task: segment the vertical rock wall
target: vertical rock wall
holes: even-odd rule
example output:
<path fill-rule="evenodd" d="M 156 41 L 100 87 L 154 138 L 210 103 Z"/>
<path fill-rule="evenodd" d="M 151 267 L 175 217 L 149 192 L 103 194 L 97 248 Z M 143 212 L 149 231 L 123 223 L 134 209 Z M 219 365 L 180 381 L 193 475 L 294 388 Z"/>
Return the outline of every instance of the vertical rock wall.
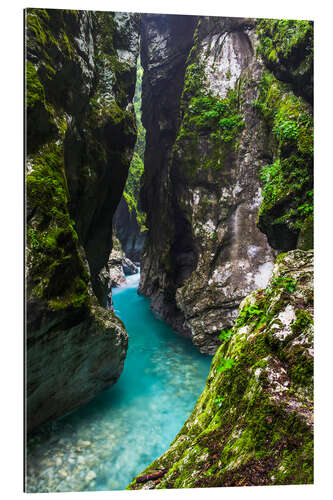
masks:
<path fill-rule="evenodd" d="M 144 70 L 142 92 L 142 121 L 146 131 L 145 165 L 143 187 L 141 191 L 142 208 L 147 214 L 146 224 L 149 230 L 142 259 L 141 280 L 138 291 L 152 298 L 152 308 L 183 333 L 187 332 L 183 327 L 183 318 L 175 303 L 174 297 L 176 288 L 171 279 L 166 285 L 166 276 L 161 265 L 170 245 L 170 237 L 173 225 L 173 215 L 170 211 L 170 164 L 172 147 L 177 135 L 179 124 L 179 107 L 185 72 L 185 63 L 192 45 L 192 40 L 197 18 L 190 16 L 156 15 L 143 15 L 141 33 L 141 60 Z"/>
<path fill-rule="evenodd" d="M 175 107 L 165 108 L 166 120 L 160 111 L 160 106 L 153 92 L 149 95 L 151 114 L 157 116 L 162 124 L 173 121 L 178 128 L 177 137 L 165 146 L 160 140 L 158 154 L 148 149 L 145 166 L 146 170 L 144 198 L 150 210 L 148 244 L 145 253 L 140 291 L 152 297 L 152 307 L 182 332 L 191 336 L 194 343 L 202 352 L 213 354 L 219 344 L 218 335 L 221 329 L 231 327 L 241 300 L 254 289 L 266 286 L 273 266 L 274 254 L 265 236 L 255 225 L 262 197 L 257 168 L 262 164 L 264 155 L 264 135 L 261 121 L 251 103 L 256 98 L 263 67 L 255 56 L 256 40 L 253 20 L 204 18 L 197 20 L 190 53 L 186 55 L 186 72 L 170 77 L 170 71 L 164 74 L 164 56 L 159 60 L 160 68 L 150 55 L 150 67 L 143 57 L 147 81 L 154 75 L 157 82 L 166 77 L 165 88 L 177 85 L 182 88 L 181 98 Z M 154 53 L 154 40 L 149 41 L 151 54 L 163 54 L 161 38 L 156 37 L 156 48 Z M 168 236 L 163 239 L 156 235 L 155 224 Z M 166 224 L 160 215 L 161 206 L 170 219 Z M 150 190 L 155 193 L 155 199 L 146 199 L 145 194 Z M 155 155 L 163 157 L 164 170 L 158 166 L 162 164 Z M 178 51 L 178 43 L 173 39 L 173 50 Z M 143 94 L 144 105 L 148 106 L 148 96 Z M 147 124 L 147 134 L 152 133 L 151 124 Z M 148 43 L 143 36 L 143 52 Z"/>
<path fill-rule="evenodd" d="M 26 219 L 27 227 L 26 278 L 27 319 L 26 348 L 26 418 L 28 431 L 47 421 L 60 416 L 87 402 L 95 395 L 115 382 L 122 371 L 127 347 L 127 334 L 121 321 L 111 312 L 103 308 L 107 301 L 108 277 L 105 269 L 112 245 L 112 217 L 122 193 L 136 137 L 135 119 L 131 105 L 135 84 L 136 60 L 138 53 L 138 29 L 136 16 L 128 14 L 97 13 L 84 11 L 28 9 L 26 13 L 26 66 L 27 198 Z"/>
<path fill-rule="evenodd" d="M 143 16 L 142 59 L 144 68 L 143 105 L 147 139 L 144 183 L 142 194 L 149 231 L 143 257 L 140 292 L 152 298 L 152 309 L 168 321 L 182 334 L 190 336 L 201 352 L 213 354 L 219 344 L 218 334 L 221 330 L 232 326 L 240 301 L 254 289 L 267 286 L 277 252 L 300 248 L 305 250 L 313 248 L 313 114 L 312 109 L 313 27 L 310 21 L 163 16 Z M 179 26 L 182 32 L 181 43 L 177 37 Z"/>

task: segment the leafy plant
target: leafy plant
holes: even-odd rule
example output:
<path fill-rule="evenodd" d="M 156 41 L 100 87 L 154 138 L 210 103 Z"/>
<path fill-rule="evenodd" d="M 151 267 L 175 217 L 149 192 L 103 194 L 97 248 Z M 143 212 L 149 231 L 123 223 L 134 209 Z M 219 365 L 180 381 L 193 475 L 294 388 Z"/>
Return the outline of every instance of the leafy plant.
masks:
<path fill-rule="evenodd" d="M 297 123 L 293 120 L 280 117 L 273 128 L 272 131 L 281 141 L 282 142 L 289 140 L 297 140 L 298 132 L 298 127 Z"/>
<path fill-rule="evenodd" d="M 233 332 L 232 329 L 223 329 L 220 334 L 219 337 L 220 340 L 225 342 L 229 340 L 231 337 Z"/>
<path fill-rule="evenodd" d="M 35 230 L 33 229 L 29 229 L 27 233 L 27 238 L 32 248 L 33 248 L 36 250 L 38 250 L 40 248 L 40 244 Z"/>
<path fill-rule="evenodd" d="M 288 277 L 279 276 L 272 280 L 270 287 L 281 287 L 289 293 L 293 293 L 295 290 L 297 286 L 297 284 L 296 280 Z"/>
<path fill-rule="evenodd" d="M 236 326 L 238 327 L 248 322 L 259 321 L 259 317 L 262 321 L 265 317 L 265 312 L 257 307 L 257 305 L 249 305 L 245 307 L 239 312 L 239 315 L 236 321 Z"/>
<path fill-rule="evenodd" d="M 211 137 L 226 143 L 232 141 L 240 129 L 244 128 L 244 122 L 241 116 L 236 111 L 238 105 L 237 100 L 237 95 L 235 91 L 230 91 L 228 97 L 222 100 L 212 94 L 200 95 L 191 99 L 188 108 L 189 126 L 194 128 L 199 131 L 212 130 Z"/>
<path fill-rule="evenodd" d="M 235 365 L 235 361 L 231 358 L 222 358 L 221 360 L 221 364 L 217 369 L 217 373 L 224 372 L 229 370 Z"/>

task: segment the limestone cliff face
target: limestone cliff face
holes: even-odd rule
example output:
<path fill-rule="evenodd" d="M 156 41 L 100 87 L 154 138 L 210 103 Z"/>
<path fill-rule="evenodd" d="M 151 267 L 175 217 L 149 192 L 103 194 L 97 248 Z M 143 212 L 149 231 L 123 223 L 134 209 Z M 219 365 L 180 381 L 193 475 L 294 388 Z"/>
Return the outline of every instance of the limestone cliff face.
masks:
<path fill-rule="evenodd" d="M 163 183 L 163 175 L 158 175 L 156 162 L 154 169 L 159 199 L 154 199 L 154 207 L 165 204 L 171 221 L 167 223 L 168 240 L 158 241 L 152 228 L 148 236 L 148 245 L 144 259 L 141 286 L 141 291 L 153 297 L 152 306 L 177 328 L 191 336 L 194 343 L 202 352 L 213 354 L 217 348 L 219 331 L 232 325 L 240 301 L 253 289 L 266 285 L 273 266 L 274 254 L 265 237 L 256 226 L 256 220 L 262 197 L 258 173 L 264 152 L 262 125 L 251 102 L 256 99 L 262 68 L 255 55 L 256 41 L 254 23 L 249 20 L 235 19 L 212 20 L 204 17 L 197 24 L 183 82 L 179 74 L 179 83 L 182 87 L 182 96 L 174 115 L 181 117 L 177 137 L 168 149 L 161 147 L 167 167 Z M 148 189 L 150 163 L 146 161 L 145 167 L 148 172 L 145 181 Z M 169 311 L 179 311 L 176 323 Z M 160 254 L 157 271 L 153 261 Z"/>
<path fill-rule="evenodd" d="M 149 231 L 143 256 L 140 292 L 152 298 L 152 308 L 182 333 L 189 336 L 201 352 L 213 354 L 219 344 L 218 332 L 232 326 L 241 300 L 253 290 L 267 285 L 277 251 L 312 247 L 311 235 L 312 185 L 312 112 L 308 97 L 312 85 L 303 85 L 305 94 L 300 95 L 300 81 L 311 81 L 311 23 L 244 19 L 240 18 L 195 18 L 177 19 L 173 16 L 156 21 L 149 16 L 143 18 L 142 59 L 144 68 L 143 93 L 144 122 L 147 130 L 144 183 L 142 195 Z M 183 46 L 179 42 L 174 31 L 183 22 Z M 276 47 L 275 64 L 270 64 L 275 42 Z M 180 68 L 186 57 L 185 72 Z M 274 45 L 268 48 L 268 39 Z"/>
<path fill-rule="evenodd" d="M 112 247 L 112 218 L 122 193 L 136 137 L 135 118 L 131 108 L 131 100 L 134 93 L 136 60 L 138 52 L 137 20 L 135 15 L 57 10 L 27 9 L 26 14 L 26 33 L 27 185 L 27 251 L 26 255 L 27 343 L 27 388 L 27 431 L 31 430 L 42 423 L 60 416 L 85 403 L 97 393 L 113 384 L 121 373 L 127 347 L 127 335 L 123 324 L 112 312 L 105 309 L 110 278 L 105 267 Z"/>
<path fill-rule="evenodd" d="M 166 452 L 149 466 L 139 478 L 134 479 L 128 489 L 149 489 L 294 484 L 311 484 L 313 480 L 313 251 L 296 250 L 279 255 L 273 270 L 273 275 L 266 289 L 257 290 L 244 299 L 240 307 L 235 327 L 226 334 L 214 357 L 205 388 L 191 415 Z"/>

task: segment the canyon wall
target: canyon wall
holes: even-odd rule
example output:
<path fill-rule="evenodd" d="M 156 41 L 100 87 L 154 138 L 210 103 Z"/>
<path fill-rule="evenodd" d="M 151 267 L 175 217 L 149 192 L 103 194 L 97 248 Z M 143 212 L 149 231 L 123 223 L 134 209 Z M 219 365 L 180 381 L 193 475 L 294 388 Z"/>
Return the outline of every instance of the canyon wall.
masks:
<path fill-rule="evenodd" d="M 123 190 L 136 139 L 136 126 L 132 103 L 135 86 L 139 31 L 137 15 L 66 10 L 26 9 L 26 221 L 27 226 L 26 277 L 26 424 L 29 431 L 84 404 L 100 391 L 115 383 L 122 371 L 127 348 L 127 333 L 121 321 L 105 307 L 110 300 L 110 280 L 107 265 L 112 245 L 112 219 Z"/>
<path fill-rule="evenodd" d="M 147 216 L 148 231 L 142 262 L 142 271 L 139 292 L 152 298 L 151 307 L 183 335 L 189 336 L 200 352 L 214 354 L 220 343 L 218 336 L 221 330 L 232 327 L 241 300 L 254 289 L 265 287 L 270 277 L 277 252 L 297 248 L 312 248 L 311 234 L 312 184 L 312 142 L 311 75 L 310 53 L 303 48 L 310 45 L 312 29 L 311 23 L 296 25 L 288 21 L 273 21 L 236 18 L 198 18 L 191 16 L 144 16 L 142 20 L 143 108 L 143 121 L 147 134 L 142 204 Z M 268 46 L 267 40 L 276 40 L 276 47 Z M 181 43 L 177 37 L 182 32 Z"/>

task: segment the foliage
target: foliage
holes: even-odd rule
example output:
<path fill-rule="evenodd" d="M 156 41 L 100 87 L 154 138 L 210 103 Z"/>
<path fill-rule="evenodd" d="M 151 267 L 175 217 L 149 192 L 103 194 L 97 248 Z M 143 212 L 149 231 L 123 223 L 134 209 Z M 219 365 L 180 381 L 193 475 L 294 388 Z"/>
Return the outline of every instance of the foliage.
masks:
<path fill-rule="evenodd" d="M 217 404 L 218 407 L 221 407 L 226 398 L 224 397 L 222 397 L 218 395 L 214 400 L 214 403 Z"/>
<path fill-rule="evenodd" d="M 264 223 L 265 219 L 272 211 L 273 217 L 273 224 L 285 224 L 291 231 L 299 231 L 308 215 L 313 213 L 313 120 L 312 111 L 302 98 L 295 96 L 286 84 L 280 82 L 267 70 L 263 75 L 259 88 L 259 98 L 253 104 L 263 116 L 267 127 L 267 132 L 271 134 L 269 144 L 274 161 L 270 164 L 261 167 L 260 176 L 263 187 L 263 200 L 259 214 L 259 228 Z"/>
<path fill-rule="evenodd" d="M 264 323 L 266 320 L 266 316 L 264 310 L 259 308 L 257 304 L 249 304 L 242 308 L 239 313 L 238 317 L 235 323 L 235 326 L 238 327 L 242 326 L 246 324 L 254 322 L 256 325 Z"/>
<path fill-rule="evenodd" d="M 220 334 L 219 337 L 220 340 L 225 342 L 229 340 L 231 337 L 233 333 L 233 330 L 231 329 L 223 329 Z"/>
<path fill-rule="evenodd" d="M 143 70 L 139 57 L 137 64 L 137 79 L 134 100 L 134 104 L 138 134 L 133 156 L 130 166 L 128 176 L 123 194 L 125 200 L 128 206 L 130 213 L 134 211 L 139 228 L 141 232 L 146 231 L 147 227 L 145 226 L 146 218 L 146 214 L 139 209 L 139 199 L 141 183 L 144 170 L 145 129 L 142 124 L 141 117 L 141 102 L 142 80 Z"/>
<path fill-rule="evenodd" d="M 235 361 L 233 359 L 229 358 L 223 358 L 221 359 L 220 360 L 221 365 L 217 367 L 217 373 L 224 372 L 229 370 L 235 365 Z"/>
<path fill-rule="evenodd" d="M 130 166 L 128 176 L 123 194 L 129 210 L 131 214 L 133 209 L 139 226 L 141 231 L 147 230 L 146 225 L 145 227 L 146 216 L 144 212 L 140 211 L 139 206 L 140 181 L 142 177 L 144 169 L 144 164 L 137 152 L 134 152 L 132 160 Z"/>
<path fill-rule="evenodd" d="M 212 132 L 211 138 L 225 143 L 230 142 L 235 138 L 239 130 L 244 127 L 244 123 L 240 115 L 234 113 L 237 106 L 237 95 L 236 91 L 230 91 L 228 98 L 222 100 L 212 94 L 202 95 L 197 97 L 193 97 L 190 101 L 188 109 L 188 127 L 192 129 L 203 132 L 208 131 Z"/>
<path fill-rule="evenodd" d="M 312 22 L 300 20 L 285 20 L 263 19 L 258 22 L 257 31 L 260 38 L 260 43 L 258 51 L 265 59 L 275 62 L 279 59 L 286 60 L 300 51 L 305 51 L 304 57 L 308 59 L 312 57 L 312 47 L 313 27 Z"/>
<path fill-rule="evenodd" d="M 295 279 L 285 276 L 280 276 L 273 278 L 270 283 L 269 289 L 271 290 L 274 288 L 282 288 L 289 293 L 293 293 L 296 289 L 297 287 L 297 283 Z"/>
<path fill-rule="evenodd" d="M 211 91 L 205 75 L 204 64 L 200 61 L 197 46 L 198 33 L 196 32 L 194 38 L 194 44 L 188 58 L 181 101 L 181 125 L 173 149 L 173 159 L 177 161 L 178 156 L 186 170 L 187 175 L 191 176 L 199 169 L 210 169 L 217 171 L 222 169 L 226 156 L 237 147 L 237 136 L 245 126 L 240 111 L 240 93 L 239 88 L 229 91 L 226 97 L 222 99 Z M 202 142 L 207 143 L 208 150 L 204 156 L 198 154 Z"/>

